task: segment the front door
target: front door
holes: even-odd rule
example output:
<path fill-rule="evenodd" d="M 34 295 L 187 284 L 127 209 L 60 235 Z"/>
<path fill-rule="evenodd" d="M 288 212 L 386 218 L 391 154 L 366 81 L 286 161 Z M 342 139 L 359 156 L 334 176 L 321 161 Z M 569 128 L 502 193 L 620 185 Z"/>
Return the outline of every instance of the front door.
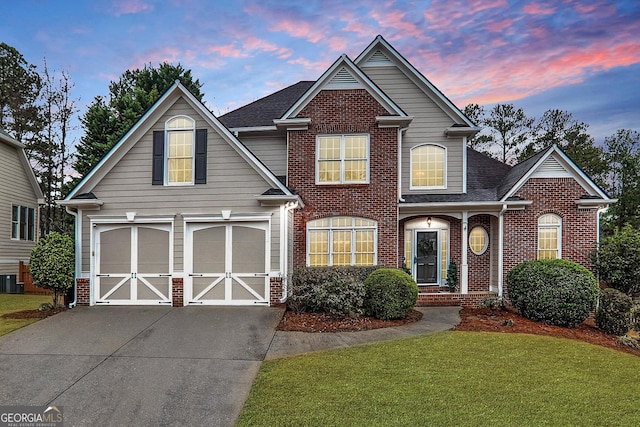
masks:
<path fill-rule="evenodd" d="M 438 280 L 438 231 L 417 231 L 416 236 L 416 280 L 418 284 L 435 284 Z"/>

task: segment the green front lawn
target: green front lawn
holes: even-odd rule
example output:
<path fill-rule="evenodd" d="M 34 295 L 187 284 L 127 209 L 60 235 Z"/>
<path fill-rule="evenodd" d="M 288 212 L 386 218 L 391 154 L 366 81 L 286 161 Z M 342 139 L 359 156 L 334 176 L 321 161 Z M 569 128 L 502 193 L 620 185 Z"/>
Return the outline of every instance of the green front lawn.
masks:
<path fill-rule="evenodd" d="M 38 309 L 38 308 L 42 303 L 51 302 L 51 296 L 47 295 L 34 295 L 12 294 L 0 294 L 0 336 L 39 320 L 38 318 L 22 319 L 6 319 L 2 317 L 2 315 L 13 312 Z"/>
<path fill-rule="evenodd" d="M 264 362 L 239 419 L 238 426 L 405 426 L 422 425 L 445 426 L 568 426 L 572 425 L 637 426 L 640 421 L 638 377 L 640 357 L 577 341 L 533 335 L 468 332 L 456 331 L 274 360 Z"/>

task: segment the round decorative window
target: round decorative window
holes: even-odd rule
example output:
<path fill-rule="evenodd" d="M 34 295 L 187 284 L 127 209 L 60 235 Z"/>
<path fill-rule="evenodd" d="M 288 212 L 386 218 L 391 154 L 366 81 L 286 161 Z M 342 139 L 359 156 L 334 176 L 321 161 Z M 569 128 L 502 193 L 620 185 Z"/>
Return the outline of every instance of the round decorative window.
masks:
<path fill-rule="evenodd" d="M 472 252 L 477 255 L 482 255 L 487 250 L 488 244 L 488 233 L 484 228 L 480 226 L 475 226 L 471 231 L 469 235 L 469 246 Z"/>

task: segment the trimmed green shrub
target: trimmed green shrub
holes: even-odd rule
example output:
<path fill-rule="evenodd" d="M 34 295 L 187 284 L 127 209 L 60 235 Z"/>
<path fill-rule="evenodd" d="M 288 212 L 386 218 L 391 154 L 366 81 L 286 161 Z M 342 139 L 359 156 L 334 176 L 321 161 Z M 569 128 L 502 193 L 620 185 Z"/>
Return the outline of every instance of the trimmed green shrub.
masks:
<path fill-rule="evenodd" d="M 447 269 L 447 275 L 446 284 L 449 288 L 449 292 L 453 293 L 456 292 L 458 285 L 458 270 L 457 265 L 455 261 L 451 261 Z"/>
<path fill-rule="evenodd" d="M 363 303 L 365 295 L 364 281 L 369 274 L 380 267 L 376 266 L 370 267 L 337 266 L 335 267 L 304 267 L 294 270 L 289 281 L 290 294 L 287 300 L 287 305 L 289 309 L 297 313 L 306 312 L 324 312 L 336 315 L 356 316 L 363 313 Z"/>
<path fill-rule="evenodd" d="M 65 294 L 73 285 L 74 277 L 74 240 L 68 235 L 55 232 L 52 232 L 44 238 L 40 239 L 32 249 L 29 266 L 34 285 L 47 289 L 52 290 L 53 302 L 55 308 L 58 304 L 58 297 Z"/>
<path fill-rule="evenodd" d="M 630 312 L 631 318 L 631 328 L 638 332 L 640 332 L 640 301 L 635 301 L 632 307 Z"/>
<path fill-rule="evenodd" d="M 592 253 L 591 257 L 593 266 L 599 277 L 607 286 L 614 288 L 631 296 L 640 295 L 640 230 L 637 230 L 627 224 L 622 230 L 618 231 L 613 235 L 603 239 L 599 244 L 599 248 Z"/>
<path fill-rule="evenodd" d="M 507 297 L 510 303 L 525 317 L 532 320 L 558 326 L 569 327 L 574 327 L 584 321 L 593 309 L 599 292 L 596 280 L 592 273 L 581 265 L 565 260 L 554 259 L 529 261 L 518 264 L 507 274 Z"/>
<path fill-rule="evenodd" d="M 364 304 L 365 312 L 379 319 L 386 320 L 404 318 L 415 306 L 418 294 L 418 286 L 411 276 L 404 272 L 398 269 L 388 268 L 383 268 L 375 271 L 370 274 L 365 281 L 366 292 L 366 296 Z"/>
<path fill-rule="evenodd" d="M 631 327 L 631 310 L 633 303 L 630 297 L 616 289 L 608 288 L 601 291 L 599 306 L 595 315 L 596 325 L 606 333 L 612 334 L 620 336 L 626 334 Z"/>
<path fill-rule="evenodd" d="M 494 310 L 500 309 L 504 308 L 504 303 L 502 298 L 495 295 L 487 295 L 481 299 L 478 303 L 478 308 L 488 308 Z"/>

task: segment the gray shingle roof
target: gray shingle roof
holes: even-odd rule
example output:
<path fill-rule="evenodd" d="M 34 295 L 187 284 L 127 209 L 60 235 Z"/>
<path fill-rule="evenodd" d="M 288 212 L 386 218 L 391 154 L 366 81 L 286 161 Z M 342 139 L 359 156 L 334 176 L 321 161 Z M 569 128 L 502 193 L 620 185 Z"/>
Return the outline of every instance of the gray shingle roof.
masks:
<path fill-rule="evenodd" d="M 273 120 L 281 117 L 315 82 L 311 81 L 301 81 L 279 91 L 255 101 L 217 118 L 228 128 L 267 126 L 274 126 Z"/>
<path fill-rule="evenodd" d="M 542 150 L 531 157 L 517 164 L 505 175 L 504 179 L 497 190 L 498 199 L 501 199 L 506 195 L 508 191 L 512 189 L 517 182 L 529 171 L 548 150 Z M 552 150 L 552 147 L 548 148 Z"/>

